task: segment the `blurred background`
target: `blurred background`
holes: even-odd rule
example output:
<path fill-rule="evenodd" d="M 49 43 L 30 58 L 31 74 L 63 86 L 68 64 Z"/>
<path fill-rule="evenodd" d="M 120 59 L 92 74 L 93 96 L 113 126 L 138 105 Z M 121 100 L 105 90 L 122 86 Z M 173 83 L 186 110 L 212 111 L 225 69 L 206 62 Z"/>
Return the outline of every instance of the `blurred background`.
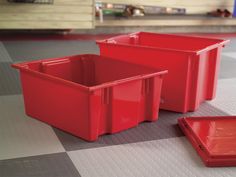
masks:
<path fill-rule="evenodd" d="M 53 32 L 89 34 L 114 33 L 124 33 L 143 30 L 148 31 L 178 33 L 193 33 L 197 32 L 210 33 L 231 33 L 235 31 L 236 22 L 233 17 L 234 7 L 234 0 L 219 0 L 215 1 L 209 0 L 199 0 L 195 1 L 183 0 L 145 0 L 147 1 L 136 0 L 65 0 L 0 0 L 0 30 L 5 32 L 9 30 L 19 31 L 26 30 L 41 32 Z"/>

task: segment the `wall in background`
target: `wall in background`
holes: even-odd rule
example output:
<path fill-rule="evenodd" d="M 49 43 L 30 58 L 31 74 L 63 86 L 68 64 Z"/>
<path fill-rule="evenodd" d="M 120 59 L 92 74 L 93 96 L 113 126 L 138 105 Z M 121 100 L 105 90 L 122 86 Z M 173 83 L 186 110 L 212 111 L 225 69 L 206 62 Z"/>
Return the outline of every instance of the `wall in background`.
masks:
<path fill-rule="evenodd" d="M 54 4 L 32 4 L 12 3 L 8 3 L 7 0 L 0 0 L 0 29 L 88 29 L 94 27 L 94 15 L 93 8 L 94 4 L 93 0 L 54 0 Z"/>
<path fill-rule="evenodd" d="M 8 3 L 7 0 L 0 0 L 0 29 L 92 29 L 95 25 L 102 26 L 107 26 L 106 24 L 107 22 L 108 26 L 128 26 L 117 21 L 112 22 L 106 21 L 106 23 L 101 24 L 95 24 L 94 15 L 94 0 L 54 0 L 54 4 L 16 4 Z M 116 3 L 133 4 L 150 5 L 154 5 L 166 7 L 173 7 L 186 8 L 188 14 L 205 14 L 210 11 L 216 10 L 218 8 L 233 10 L 234 0 L 144 0 L 99 0 L 97 1 Z M 182 25 L 182 26 L 186 24 L 190 25 L 197 24 L 195 25 L 207 24 L 211 25 L 211 20 L 205 21 L 201 21 L 201 19 L 196 22 L 189 19 L 189 22 L 183 19 L 182 21 L 177 21 L 173 18 L 173 23 L 168 23 L 171 25 Z M 235 25 L 234 20 L 224 19 L 219 19 L 220 24 Z M 155 20 L 154 22 L 147 20 L 146 25 L 162 26 L 164 22 Z M 128 25 L 134 26 L 136 23 L 125 21 Z M 218 24 L 218 23 L 215 19 L 214 24 Z M 139 22 L 138 20 L 138 24 L 144 24 Z"/>
<path fill-rule="evenodd" d="M 150 5 L 154 5 L 166 7 L 173 7 L 186 8 L 188 14 L 206 14 L 206 12 L 212 11 L 218 9 L 216 8 L 228 9 L 231 11 L 233 10 L 234 0 L 98 0 L 101 2 L 119 3 L 128 4 L 133 4 Z"/>

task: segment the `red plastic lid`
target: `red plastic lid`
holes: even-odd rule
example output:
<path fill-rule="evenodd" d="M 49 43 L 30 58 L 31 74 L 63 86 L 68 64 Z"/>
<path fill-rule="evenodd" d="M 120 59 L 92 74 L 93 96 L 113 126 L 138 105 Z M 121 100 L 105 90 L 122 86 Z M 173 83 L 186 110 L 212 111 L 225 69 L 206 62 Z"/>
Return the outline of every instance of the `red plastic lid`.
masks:
<path fill-rule="evenodd" d="M 181 128 L 201 157 L 207 166 L 236 166 L 236 116 L 229 116 L 225 117 L 196 117 L 182 118 L 178 120 L 179 124 Z"/>

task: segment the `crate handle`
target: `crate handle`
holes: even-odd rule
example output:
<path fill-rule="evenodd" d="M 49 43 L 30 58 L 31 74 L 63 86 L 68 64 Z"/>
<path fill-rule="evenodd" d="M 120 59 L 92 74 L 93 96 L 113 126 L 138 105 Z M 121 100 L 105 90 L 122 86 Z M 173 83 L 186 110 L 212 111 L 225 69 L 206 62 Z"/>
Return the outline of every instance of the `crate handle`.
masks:
<path fill-rule="evenodd" d="M 130 35 L 129 36 L 129 37 L 134 39 L 138 39 L 140 37 L 136 34 L 132 34 Z"/>
<path fill-rule="evenodd" d="M 62 64 L 72 62 L 67 58 L 63 58 L 65 59 L 60 59 L 48 61 L 43 61 L 42 64 L 43 66 L 47 66 L 48 64 L 48 66 L 53 65 Z"/>
<path fill-rule="evenodd" d="M 22 68 L 26 69 L 30 69 L 29 68 L 28 64 L 22 64 L 18 63 L 20 64 L 15 63 L 17 64 L 12 64 L 11 66 L 17 69 L 22 69 Z"/>
<path fill-rule="evenodd" d="M 130 38 L 130 42 L 135 45 L 136 44 L 138 44 L 139 38 L 139 36 L 135 34 L 132 34 L 128 37 Z"/>
<path fill-rule="evenodd" d="M 107 42 L 108 43 L 116 44 L 117 42 L 113 39 L 108 39 Z"/>

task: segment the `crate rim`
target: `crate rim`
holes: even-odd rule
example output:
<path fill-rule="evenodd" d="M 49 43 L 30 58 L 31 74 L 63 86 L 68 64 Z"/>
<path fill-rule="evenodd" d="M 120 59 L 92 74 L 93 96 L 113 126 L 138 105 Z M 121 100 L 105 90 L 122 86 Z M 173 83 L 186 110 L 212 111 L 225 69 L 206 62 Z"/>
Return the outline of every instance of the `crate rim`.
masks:
<path fill-rule="evenodd" d="M 64 59 L 73 58 L 78 56 L 82 57 L 91 56 L 100 57 L 104 57 L 102 56 L 101 56 L 93 54 L 86 54 L 82 55 L 75 55 L 58 58 L 41 59 L 41 60 L 28 61 L 19 63 L 15 63 L 11 65 L 12 67 L 20 70 L 34 75 L 42 78 L 45 79 L 75 87 L 76 88 L 81 89 L 85 91 L 94 91 L 100 89 L 114 86 L 120 84 L 125 84 L 125 83 L 134 81 L 142 79 L 146 79 L 152 77 L 158 76 L 162 77 L 164 75 L 168 73 L 168 70 L 157 70 L 154 72 L 147 74 L 141 74 L 134 76 L 126 78 L 108 82 L 93 86 L 87 86 L 64 79 L 54 76 L 29 69 L 25 66 L 30 63 L 38 63 L 48 61 L 62 60 Z M 143 67 L 150 68 L 150 67 L 143 66 Z M 111 59 L 113 58 L 108 58 Z M 128 62 L 123 62 L 126 63 Z"/>
<path fill-rule="evenodd" d="M 202 49 L 196 50 L 186 50 L 174 49 L 158 47 L 153 47 L 142 45 L 143 46 L 138 45 L 136 46 L 135 44 L 135 48 L 153 49 L 156 50 L 156 49 L 165 51 L 174 52 L 179 52 L 188 54 L 193 55 L 199 55 L 204 52 L 206 52 L 212 49 L 216 48 L 220 46 L 224 46 L 223 47 L 231 41 L 228 39 L 221 39 L 213 38 L 203 37 L 184 35 L 166 34 L 158 33 L 144 32 L 140 31 L 140 32 L 131 33 L 129 34 L 119 35 L 106 39 L 100 40 L 96 40 L 96 44 L 100 45 L 103 44 L 114 46 L 121 46 L 130 47 L 134 47 L 134 46 L 129 44 L 113 43 L 109 42 L 109 40 L 111 41 L 115 41 L 116 38 L 124 36 L 125 37 L 131 37 L 135 35 L 141 34 L 143 33 L 153 35 L 158 35 L 174 37 L 178 37 L 193 38 L 197 39 L 214 40 L 214 41 L 217 40 L 221 42 L 216 42 L 216 43 Z"/>

